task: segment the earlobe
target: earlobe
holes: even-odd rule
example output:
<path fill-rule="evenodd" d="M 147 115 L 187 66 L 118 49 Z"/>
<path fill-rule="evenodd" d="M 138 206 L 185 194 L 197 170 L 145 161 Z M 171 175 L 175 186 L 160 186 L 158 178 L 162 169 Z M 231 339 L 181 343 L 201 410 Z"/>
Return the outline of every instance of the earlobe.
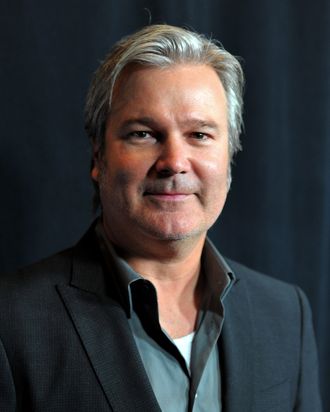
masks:
<path fill-rule="evenodd" d="M 95 159 L 93 163 L 93 165 L 91 169 L 91 176 L 92 180 L 96 181 L 97 183 L 98 181 L 99 173 L 99 169 L 97 165 L 96 164 Z"/>
<path fill-rule="evenodd" d="M 93 181 L 98 182 L 99 174 L 99 150 L 98 148 L 94 148 L 93 156 L 91 164 L 90 174 Z"/>

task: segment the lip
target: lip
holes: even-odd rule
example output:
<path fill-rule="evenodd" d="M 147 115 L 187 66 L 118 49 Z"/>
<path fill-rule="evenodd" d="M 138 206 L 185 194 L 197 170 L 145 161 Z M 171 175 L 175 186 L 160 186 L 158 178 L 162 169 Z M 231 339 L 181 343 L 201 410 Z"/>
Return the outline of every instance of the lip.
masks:
<path fill-rule="evenodd" d="M 155 193 L 147 192 L 146 191 L 145 196 L 151 197 L 158 200 L 165 201 L 177 202 L 185 200 L 190 196 L 191 196 L 191 193 L 187 193 L 167 192 Z"/>

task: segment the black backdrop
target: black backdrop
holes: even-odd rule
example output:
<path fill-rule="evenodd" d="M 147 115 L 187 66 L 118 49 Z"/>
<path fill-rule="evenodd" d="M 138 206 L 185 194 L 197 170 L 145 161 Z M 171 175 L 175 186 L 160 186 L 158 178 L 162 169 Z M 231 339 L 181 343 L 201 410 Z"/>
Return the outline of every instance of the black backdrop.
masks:
<path fill-rule="evenodd" d="M 330 0 L 188 0 L 180 1 L 122 0 L 117 2 L 108 0 L 2 0 L 0 7 L 0 129 L 1 225 L 0 248 L 1 271 L 7 271 L 36 260 L 76 241 L 92 219 L 91 204 L 91 185 L 89 181 L 89 146 L 83 130 L 83 112 L 84 98 L 91 75 L 113 42 L 122 36 L 148 23 L 150 13 L 153 23 L 163 22 L 188 26 L 217 38 L 233 53 L 243 57 L 247 81 L 245 97 L 245 132 L 242 137 L 244 149 L 237 157 L 233 175 L 233 186 L 225 209 L 211 236 L 223 253 L 250 266 L 284 280 L 299 284 L 306 292 L 312 305 L 320 357 L 322 388 L 325 404 L 329 409 L 330 399 L 327 389 L 330 379 L 330 298 L 329 263 L 330 231 Z"/>

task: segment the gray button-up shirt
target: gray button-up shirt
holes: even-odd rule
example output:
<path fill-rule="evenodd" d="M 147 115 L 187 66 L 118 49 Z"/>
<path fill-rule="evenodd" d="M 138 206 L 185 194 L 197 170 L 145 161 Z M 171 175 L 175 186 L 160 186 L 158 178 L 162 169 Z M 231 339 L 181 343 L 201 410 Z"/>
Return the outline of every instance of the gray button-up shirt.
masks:
<path fill-rule="evenodd" d="M 99 221 L 96 230 L 102 251 L 107 265 L 117 287 L 118 299 L 125 309 L 141 357 L 155 395 L 162 411 L 167 412 L 206 412 L 221 411 L 221 379 L 218 347 L 217 342 L 219 338 L 224 320 L 224 309 L 223 302 L 235 279 L 234 274 L 209 240 L 207 239 L 203 250 L 201 274 L 205 292 L 203 297 L 194 338 L 192 344 L 191 358 L 189 367 L 173 341 L 160 326 L 158 316 L 157 292 L 153 284 L 134 271 L 118 254 L 105 235 L 101 222 Z"/>

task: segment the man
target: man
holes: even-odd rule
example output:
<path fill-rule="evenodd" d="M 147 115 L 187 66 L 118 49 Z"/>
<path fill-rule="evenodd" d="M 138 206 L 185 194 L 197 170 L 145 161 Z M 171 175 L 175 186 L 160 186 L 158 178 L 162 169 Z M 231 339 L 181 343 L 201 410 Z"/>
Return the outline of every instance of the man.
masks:
<path fill-rule="evenodd" d="M 309 306 L 304 295 L 298 288 L 261 275 L 233 262 L 225 261 L 205 235 L 222 211 L 231 181 L 230 161 L 240 145 L 243 75 L 238 61 L 214 42 L 189 31 L 165 25 L 148 26 L 118 43 L 96 72 L 88 95 L 86 109 L 86 129 L 93 145 L 91 174 L 96 190 L 96 205 L 100 200 L 101 216 L 76 246 L 1 280 L 0 411 L 195 411 L 254 412 L 321 411 L 318 389 L 316 353 Z"/>

